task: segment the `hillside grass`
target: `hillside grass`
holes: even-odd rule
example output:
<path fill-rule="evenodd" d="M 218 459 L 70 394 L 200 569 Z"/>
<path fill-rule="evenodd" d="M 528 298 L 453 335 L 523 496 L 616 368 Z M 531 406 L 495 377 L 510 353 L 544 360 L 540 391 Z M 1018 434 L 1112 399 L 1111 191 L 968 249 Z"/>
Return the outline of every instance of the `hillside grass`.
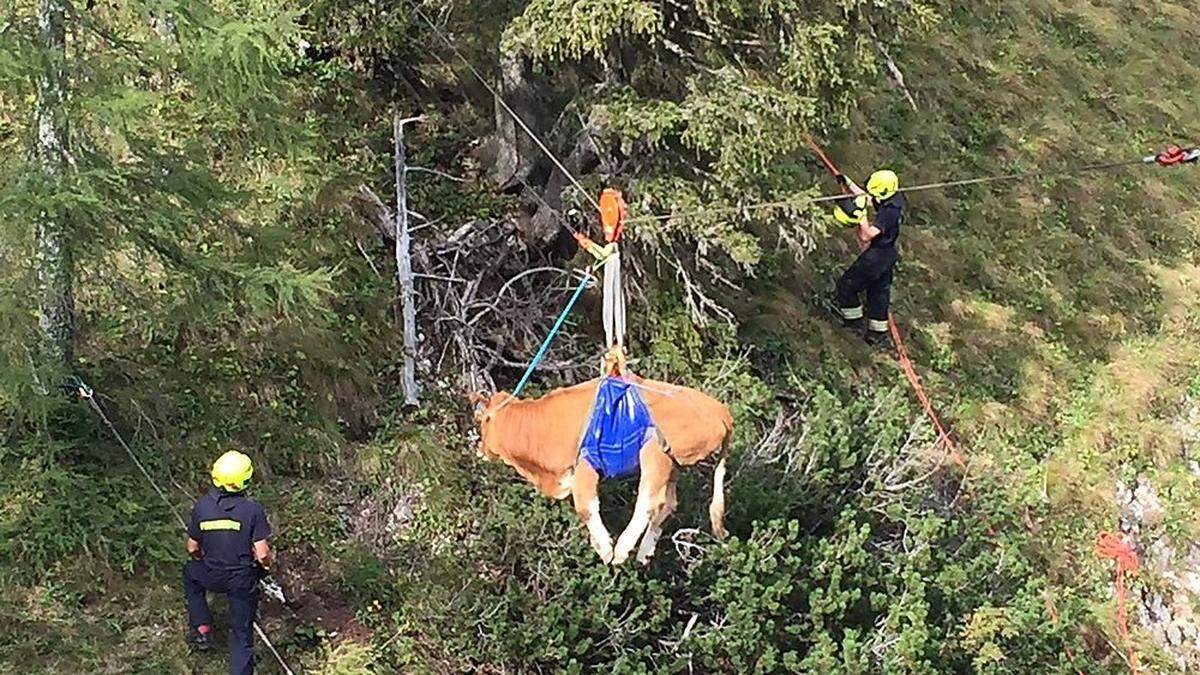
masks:
<path fill-rule="evenodd" d="M 940 460 L 897 366 L 833 327 L 819 306 L 852 253 L 849 237 L 836 234 L 808 260 L 769 260 L 776 273 L 752 281 L 737 342 L 756 347 L 749 361 L 716 358 L 666 301 L 651 344 L 637 344 L 647 369 L 716 388 L 737 402 L 739 455 L 751 453 L 775 410 L 759 379 L 797 397 L 812 437 L 795 448 L 814 469 L 795 474 L 734 461 L 729 516 L 734 542 L 724 547 L 687 532 L 680 547 L 701 559 L 684 561 L 666 538 L 680 528 L 703 528 L 709 476 L 690 472 L 654 563 L 647 569 L 606 570 L 596 563 L 568 505 L 546 503 L 502 467 L 480 464 L 472 455 L 456 401 L 438 400 L 426 419 L 389 424 L 367 443 L 349 443 L 305 409 L 320 406 L 304 393 L 329 380 L 299 367 L 283 374 L 288 390 L 263 394 L 295 414 L 242 416 L 240 396 L 229 396 L 223 419 L 203 420 L 176 437 L 136 443 L 152 460 L 199 477 L 224 425 L 261 426 L 286 453 L 260 497 L 282 524 L 280 546 L 339 592 L 372 636 L 335 647 L 319 620 L 272 611 L 264 621 L 289 659 L 319 672 L 520 672 L 566 668 L 614 670 L 746 670 L 736 649 L 749 644 L 764 670 L 819 668 L 865 673 L 855 640 L 870 633 L 874 619 L 900 640 L 892 671 L 1073 672 L 1062 646 L 1087 659 L 1086 672 L 1123 672 L 1112 621 L 1111 567 L 1090 550 L 1097 532 L 1118 527 L 1113 485 L 1144 473 L 1162 487 L 1168 513 L 1160 529 L 1176 537 L 1200 536 L 1200 496 L 1189 468 L 1188 402 L 1200 399 L 1200 359 L 1194 346 L 1200 322 L 1200 269 L 1196 265 L 1200 169 L 1121 171 L 913 195 L 894 297 L 896 314 L 927 387 L 964 447 L 977 497 L 970 505 L 956 499 L 960 476 L 946 471 L 926 486 L 947 503 L 887 503 L 888 518 L 859 517 L 892 494 L 867 488 L 878 452 L 897 463 L 914 453 L 924 468 Z M 911 183 L 1142 156 L 1167 140 L 1200 140 L 1200 63 L 1193 57 L 1200 21 L 1187 3 L 1069 1 L 971 3 L 951 10 L 931 43 L 895 54 L 922 109 L 913 113 L 885 80 L 863 95 L 852 132 L 829 141 L 830 155 L 855 176 L 887 163 Z M 72 422 L 83 440 L 62 455 L 112 464 L 107 484 L 89 489 L 80 476 L 39 469 L 38 483 L 3 480 L 5 534 L 40 528 L 0 562 L 0 672 L 110 672 L 224 672 L 222 647 L 205 659 L 185 652 L 171 518 L 98 428 L 82 417 Z M 189 401 L 233 390 L 276 365 L 267 359 L 254 371 L 207 353 L 181 382 L 147 370 L 140 399 Z M 381 548 L 368 547 L 342 510 L 373 494 L 421 495 L 406 529 Z M 629 484 L 605 486 L 606 518 L 613 530 L 629 509 Z M 858 551 L 889 547 L 896 538 L 914 550 L 877 551 L 903 582 L 880 578 Z M 1144 666 L 1169 673 L 1166 661 L 1135 631 Z M 806 608 L 803 625 L 794 626 L 780 605 Z M 89 510 L 105 511 L 109 530 L 89 520 Z M 1044 603 L 1058 606 L 1062 624 L 1049 621 Z M 920 641 L 932 634 L 944 641 L 941 653 Z M 990 544 L 982 534 L 985 520 L 1000 532 Z M 685 644 L 684 625 L 703 616 Z M 261 648 L 262 672 L 276 672 Z"/>
<path fill-rule="evenodd" d="M 1170 533 L 1179 547 L 1196 538 L 1196 477 L 1187 464 L 1196 449 L 1187 424 L 1200 361 L 1192 345 L 1200 317 L 1195 291 L 1200 281 L 1196 260 L 1200 174 L 1193 170 L 1136 169 L 913 194 L 896 291 L 895 311 L 934 398 L 967 449 L 971 478 L 984 486 L 979 500 L 996 520 L 1031 534 L 1024 554 L 1041 562 L 1054 594 L 1093 597 L 1094 619 L 1116 645 L 1110 596 L 1111 563 L 1098 560 L 1091 551 L 1096 533 L 1120 527 L 1114 486 L 1144 475 L 1168 497 L 1164 520 L 1146 537 Z M 1186 47 L 1200 32 L 1200 23 L 1183 3 L 1089 2 L 965 5 L 955 11 L 932 44 L 897 56 L 924 109 L 914 114 L 882 85 L 862 108 L 855 131 L 832 146 L 844 169 L 864 173 L 878 163 L 898 167 L 905 181 L 914 183 L 1042 168 L 1050 171 L 1150 154 L 1158 145 L 1200 138 L 1199 66 Z M 805 305 L 809 294 L 828 292 L 820 275 L 800 269 L 768 307 Z M 1134 634 L 1156 673 L 1177 667 L 1154 657 L 1155 648 Z M 823 256 L 809 270 L 835 270 L 835 257 Z M 787 336 L 768 309 L 765 331 Z M 887 368 L 884 380 L 900 376 Z"/>

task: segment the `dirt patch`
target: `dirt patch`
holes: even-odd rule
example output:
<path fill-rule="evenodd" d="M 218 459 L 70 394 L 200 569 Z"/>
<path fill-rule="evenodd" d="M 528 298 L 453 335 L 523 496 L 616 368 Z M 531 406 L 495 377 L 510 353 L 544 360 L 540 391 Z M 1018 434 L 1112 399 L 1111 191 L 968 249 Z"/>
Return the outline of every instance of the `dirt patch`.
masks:
<path fill-rule="evenodd" d="M 346 640 L 365 642 L 370 640 L 373 632 L 357 620 L 355 608 L 338 589 L 315 551 L 300 549 L 291 551 L 281 567 L 276 572 L 282 585 L 286 589 L 290 604 L 286 606 L 275 600 L 264 601 L 260 614 L 265 622 L 301 627 L 311 627 L 321 629 L 331 642 L 336 644 Z"/>

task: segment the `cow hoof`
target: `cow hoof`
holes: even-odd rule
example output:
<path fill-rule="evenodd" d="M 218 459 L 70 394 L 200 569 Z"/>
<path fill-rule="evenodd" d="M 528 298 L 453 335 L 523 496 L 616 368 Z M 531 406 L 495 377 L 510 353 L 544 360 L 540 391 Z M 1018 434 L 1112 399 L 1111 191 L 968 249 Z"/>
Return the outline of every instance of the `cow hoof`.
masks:
<path fill-rule="evenodd" d="M 623 564 L 628 558 L 629 554 L 628 552 L 616 551 L 612 558 L 612 565 L 617 566 Z"/>
<path fill-rule="evenodd" d="M 608 564 L 613 561 L 614 555 L 614 551 L 612 545 L 609 543 L 600 545 L 593 544 L 593 548 L 604 564 Z"/>
<path fill-rule="evenodd" d="M 646 566 L 650 563 L 651 558 L 653 554 L 652 553 L 648 554 L 638 554 L 637 560 L 641 565 Z"/>

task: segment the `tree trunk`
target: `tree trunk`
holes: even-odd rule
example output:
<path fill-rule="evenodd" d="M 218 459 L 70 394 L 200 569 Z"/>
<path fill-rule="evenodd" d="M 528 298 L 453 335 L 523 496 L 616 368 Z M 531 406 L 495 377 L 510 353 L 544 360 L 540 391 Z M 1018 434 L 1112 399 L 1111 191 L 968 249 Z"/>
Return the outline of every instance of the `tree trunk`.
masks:
<path fill-rule="evenodd" d="M 516 124 L 511 115 L 497 100 L 494 104 L 496 131 L 493 141 L 495 145 L 495 156 L 489 171 L 489 180 L 502 191 L 515 189 L 529 180 L 530 176 L 542 163 L 542 154 L 530 137 Z M 519 54 L 501 51 L 499 58 L 499 93 L 528 126 L 536 130 L 541 126 L 534 86 L 529 77 L 525 58 Z"/>
<path fill-rule="evenodd" d="M 416 344 L 417 340 L 415 317 L 415 295 L 413 275 L 411 265 L 406 186 L 406 156 L 404 142 L 404 124 L 419 121 L 421 117 L 402 119 L 398 109 L 394 111 L 394 154 L 396 193 L 395 226 L 395 253 L 397 272 L 397 279 L 401 302 L 404 348 L 403 380 L 402 384 L 406 405 L 419 406 L 419 392 L 415 377 Z"/>
<path fill-rule="evenodd" d="M 72 258 L 68 224 L 64 214 L 57 209 L 41 212 L 35 224 L 35 241 L 34 260 L 36 268 L 38 316 L 41 333 L 38 352 L 40 368 L 71 366 L 74 332 L 74 312 L 72 290 Z M 35 159 L 48 185 L 58 190 L 69 166 L 66 97 L 65 0 L 40 0 L 38 16 L 39 36 L 45 59 L 37 83 Z"/>
<path fill-rule="evenodd" d="M 575 188 L 569 176 L 556 166 L 552 170 L 542 191 L 541 204 L 522 232 L 527 242 L 543 246 L 562 234 L 561 225 L 564 208 L 563 193 Z M 585 129 L 577 135 L 576 145 L 562 161 L 564 166 L 575 176 L 581 176 L 589 173 L 601 164 L 601 157 L 597 154 L 595 145 L 590 138 L 595 131 L 594 123 L 589 120 Z M 595 218 L 595 212 L 588 209 L 588 218 Z"/>

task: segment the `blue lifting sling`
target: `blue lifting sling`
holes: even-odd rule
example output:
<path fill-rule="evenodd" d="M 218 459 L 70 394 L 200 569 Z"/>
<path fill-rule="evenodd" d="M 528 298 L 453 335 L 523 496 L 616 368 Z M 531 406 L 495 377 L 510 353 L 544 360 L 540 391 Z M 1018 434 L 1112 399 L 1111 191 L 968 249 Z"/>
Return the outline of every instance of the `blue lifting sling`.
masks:
<path fill-rule="evenodd" d="M 603 479 L 622 478 L 638 473 L 640 469 L 639 453 L 650 431 L 655 427 L 649 411 L 634 383 L 612 376 L 603 378 L 599 385 L 592 413 L 580 447 L 581 454 Z"/>

